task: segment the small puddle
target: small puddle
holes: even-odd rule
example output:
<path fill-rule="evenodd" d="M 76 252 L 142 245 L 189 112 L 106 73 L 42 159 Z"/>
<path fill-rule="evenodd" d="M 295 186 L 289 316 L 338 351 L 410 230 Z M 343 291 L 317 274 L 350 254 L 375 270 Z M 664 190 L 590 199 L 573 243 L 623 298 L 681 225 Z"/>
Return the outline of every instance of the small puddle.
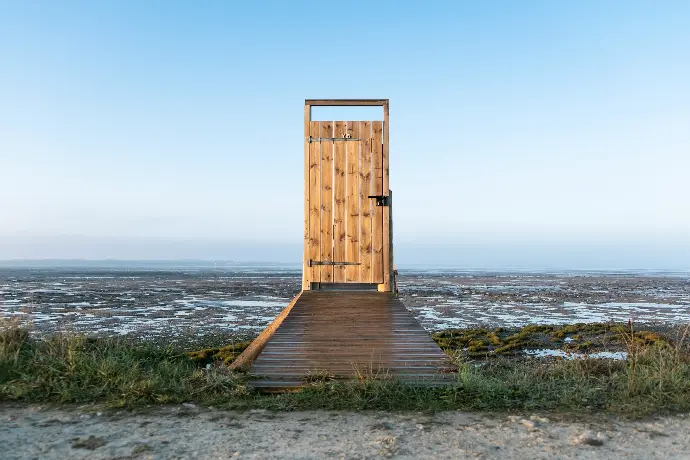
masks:
<path fill-rule="evenodd" d="M 614 352 L 606 352 L 608 351 L 591 353 L 587 354 L 574 352 L 570 352 L 554 349 L 540 349 L 538 350 L 525 350 L 524 353 L 531 356 L 539 358 L 550 357 L 561 357 L 565 359 L 604 359 L 623 360 L 627 359 L 627 352 L 622 351 Z"/>

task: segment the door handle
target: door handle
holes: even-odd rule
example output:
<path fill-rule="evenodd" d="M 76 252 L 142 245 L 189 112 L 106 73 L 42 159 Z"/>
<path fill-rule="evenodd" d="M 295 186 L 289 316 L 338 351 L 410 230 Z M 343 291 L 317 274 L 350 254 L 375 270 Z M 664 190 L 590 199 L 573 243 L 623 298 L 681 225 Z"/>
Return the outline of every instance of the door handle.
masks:
<path fill-rule="evenodd" d="M 371 195 L 373 196 L 368 196 L 368 198 L 375 198 L 376 200 L 376 206 L 388 206 L 389 204 L 388 196 L 384 195 Z"/>

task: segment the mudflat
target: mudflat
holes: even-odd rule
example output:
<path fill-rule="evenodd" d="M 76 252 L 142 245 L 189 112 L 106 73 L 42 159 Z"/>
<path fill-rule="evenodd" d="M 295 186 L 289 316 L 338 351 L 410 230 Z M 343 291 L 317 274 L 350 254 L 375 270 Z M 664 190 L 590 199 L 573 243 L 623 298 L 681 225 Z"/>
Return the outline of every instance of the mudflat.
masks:
<path fill-rule="evenodd" d="M 22 269 L 0 268 L 0 317 L 16 317 L 35 334 L 45 334 L 64 330 L 95 335 L 126 335 L 140 338 L 169 340 L 180 338 L 194 342 L 197 337 L 219 336 L 219 343 L 253 338 L 281 311 L 300 290 L 300 270 L 265 268 L 204 269 Z M 564 324 L 614 321 L 624 323 L 631 319 L 637 324 L 677 325 L 690 323 L 690 273 L 609 272 L 495 273 L 419 270 L 400 270 L 400 296 L 405 305 L 426 330 L 431 332 L 449 328 L 482 327 L 518 327 L 530 324 Z"/>

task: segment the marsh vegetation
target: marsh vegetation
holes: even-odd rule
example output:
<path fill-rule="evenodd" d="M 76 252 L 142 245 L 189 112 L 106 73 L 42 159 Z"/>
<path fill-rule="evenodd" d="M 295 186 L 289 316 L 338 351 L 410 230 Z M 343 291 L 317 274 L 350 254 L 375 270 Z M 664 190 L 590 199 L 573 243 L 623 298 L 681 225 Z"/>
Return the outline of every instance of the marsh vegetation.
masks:
<path fill-rule="evenodd" d="M 434 411 L 452 409 L 493 411 L 504 410 L 606 411 L 631 414 L 645 414 L 657 412 L 681 412 L 690 410 L 690 350 L 686 327 L 668 333 L 637 331 L 629 325 L 597 324 L 574 326 L 528 326 L 518 330 L 488 329 L 451 330 L 435 334 L 434 338 L 458 366 L 457 378 L 451 385 L 435 388 L 404 385 L 390 379 L 360 378 L 350 381 L 309 378 L 303 391 L 273 395 L 260 394 L 251 388 L 252 375 L 230 372 L 226 367 L 248 343 L 240 342 L 191 350 L 175 345 L 122 338 L 91 338 L 74 333 L 35 337 L 15 321 L 3 323 L 0 333 L 0 400 L 39 403 L 95 404 L 105 407 L 139 407 L 158 404 L 189 402 L 231 409 L 261 408 L 283 410 L 330 409 L 430 410 Z M 592 359 L 535 358 L 517 354 L 519 350 L 536 346 L 572 345 L 564 338 L 579 336 L 579 351 L 586 342 L 588 350 L 603 347 L 625 348 L 626 360 Z"/>

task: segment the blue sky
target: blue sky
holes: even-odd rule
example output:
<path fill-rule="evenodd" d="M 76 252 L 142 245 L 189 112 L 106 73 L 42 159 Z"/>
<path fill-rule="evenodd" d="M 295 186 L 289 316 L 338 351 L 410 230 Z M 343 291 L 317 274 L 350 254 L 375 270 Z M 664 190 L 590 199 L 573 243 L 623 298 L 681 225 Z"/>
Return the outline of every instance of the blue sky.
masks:
<path fill-rule="evenodd" d="M 552 266 L 564 268 L 689 268 L 690 261 L 690 3 L 666 1 L 300 2 L 184 2 L 178 1 L 0 2 L 0 258 L 223 258 L 300 260 L 303 212 L 302 113 L 304 98 L 389 98 L 391 102 L 391 187 L 395 193 L 395 238 L 398 263 L 442 263 L 461 266 Z M 352 113 L 323 114 L 348 119 Z"/>

